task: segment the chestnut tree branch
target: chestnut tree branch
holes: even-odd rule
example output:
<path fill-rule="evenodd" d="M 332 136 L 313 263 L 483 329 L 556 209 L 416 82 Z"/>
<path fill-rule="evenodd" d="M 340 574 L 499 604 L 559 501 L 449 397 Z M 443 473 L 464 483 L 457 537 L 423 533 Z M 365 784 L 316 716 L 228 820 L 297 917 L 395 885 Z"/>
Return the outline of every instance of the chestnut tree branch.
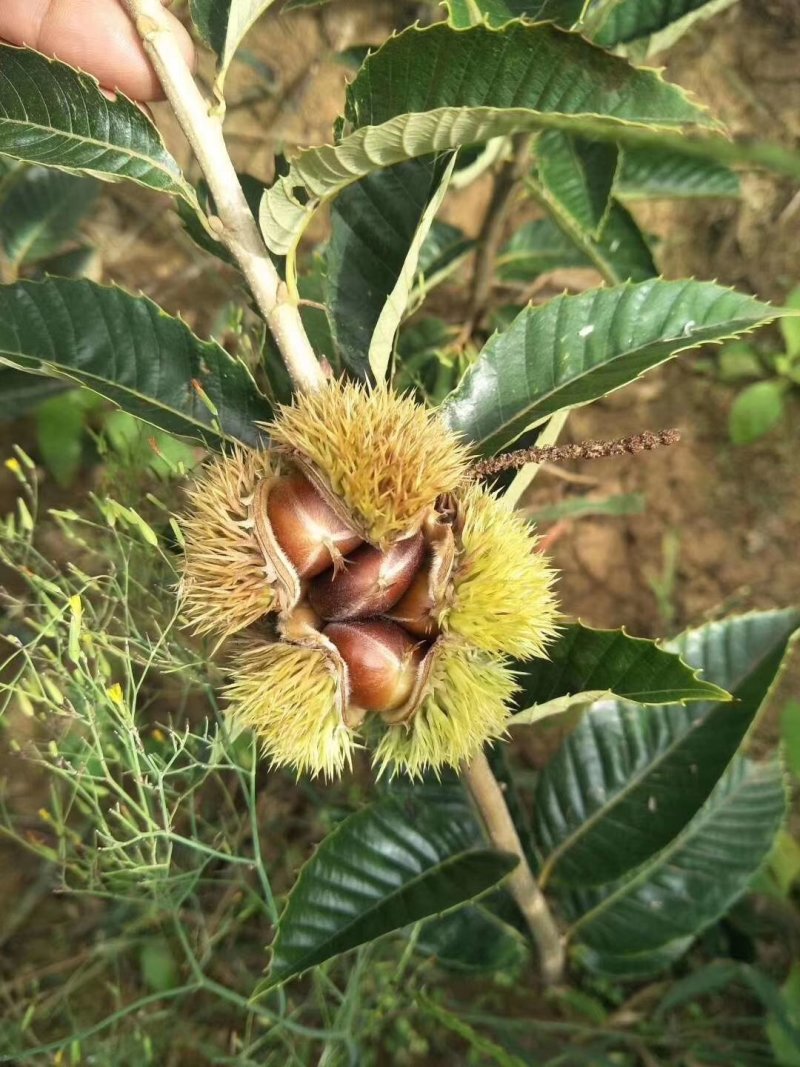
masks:
<path fill-rule="evenodd" d="M 494 274 L 495 263 L 505 232 L 505 224 L 515 195 L 519 189 L 522 180 L 530 165 L 531 134 L 520 134 L 512 139 L 513 157 L 505 161 L 495 179 L 492 196 L 479 236 L 471 289 L 472 327 L 479 325 L 487 306 Z"/>
<path fill-rule="evenodd" d="M 493 846 L 499 850 L 517 855 L 520 861 L 508 878 L 507 885 L 523 915 L 538 949 L 542 979 L 548 986 L 562 981 L 565 964 L 564 941 L 528 863 L 502 791 L 489 765 L 485 753 L 481 752 L 471 763 L 462 765 L 463 779 L 479 812 Z"/>
<path fill-rule="evenodd" d="M 323 387 L 326 379 L 305 332 L 297 305 L 276 270 L 245 198 L 224 140 L 221 115 L 215 113 L 200 91 L 173 34 L 160 0 L 123 0 L 180 125 L 195 154 L 214 200 L 217 215 L 209 219 L 212 230 L 236 261 L 248 283 L 258 308 L 271 330 L 296 389 L 307 391 Z"/>

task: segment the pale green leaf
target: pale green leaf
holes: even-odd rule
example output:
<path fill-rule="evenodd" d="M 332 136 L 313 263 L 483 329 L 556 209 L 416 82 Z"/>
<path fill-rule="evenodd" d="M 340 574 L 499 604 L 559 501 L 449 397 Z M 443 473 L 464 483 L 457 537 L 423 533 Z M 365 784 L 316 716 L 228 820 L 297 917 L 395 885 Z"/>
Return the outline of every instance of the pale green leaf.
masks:
<path fill-rule="evenodd" d="M 783 306 L 797 312 L 797 315 L 789 316 L 782 320 L 780 325 L 786 348 L 786 354 L 792 358 L 800 358 L 800 286 L 796 286 L 788 295 Z"/>
<path fill-rule="evenodd" d="M 730 410 L 728 424 L 731 441 L 737 445 L 746 445 L 756 441 L 778 425 L 784 414 L 784 394 L 786 390 L 786 384 L 777 378 L 754 383 L 742 391 L 736 398 Z"/>
<path fill-rule="evenodd" d="M 615 517 L 642 514 L 646 511 L 646 497 L 640 493 L 618 494 L 604 498 L 596 498 L 590 496 L 567 498 L 555 504 L 525 509 L 525 516 L 534 524 L 555 522 L 561 519 L 575 519 L 594 516 L 610 516 Z"/>

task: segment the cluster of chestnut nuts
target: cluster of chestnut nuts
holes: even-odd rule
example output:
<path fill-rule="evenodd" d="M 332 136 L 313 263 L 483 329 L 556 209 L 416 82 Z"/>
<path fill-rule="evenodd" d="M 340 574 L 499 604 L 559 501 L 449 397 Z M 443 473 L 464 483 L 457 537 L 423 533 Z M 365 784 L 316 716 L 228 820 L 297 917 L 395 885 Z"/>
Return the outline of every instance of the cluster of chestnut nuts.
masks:
<path fill-rule="evenodd" d="M 300 598 L 294 617 L 314 628 L 335 646 L 348 668 L 350 708 L 370 712 L 389 713 L 405 707 L 415 691 L 426 652 L 438 632 L 431 572 L 435 557 L 422 529 L 383 550 L 365 542 L 299 470 L 278 477 L 268 490 L 265 510 L 275 539 L 291 563 L 301 583 Z M 446 521 L 440 510 L 436 512 L 436 523 Z"/>
<path fill-rule="evenodd" d="M 511 658 L 544 655 L 556 618 L 552 571 L 537 550 L 530 526 L 473 478 L 469 452 L 436 413 L 390 390 L 334 381 L 321 390 L 299 396 L 267 427 L 272 445 L 266 450 L 236 449 L 208 463 L 190 489 L 182 525 L 186 547 L 182 588 L 184 615 L 199 633 L 227 640 L 228 709 L 236 721 L 255 730 L 273 762 L 306 773 L 334 776 L 351 762 L 352 752 L 377 734 L 376 765 L 416 775 L 470 758 L 487 740 L 504 735 L 517 685 Z"/>

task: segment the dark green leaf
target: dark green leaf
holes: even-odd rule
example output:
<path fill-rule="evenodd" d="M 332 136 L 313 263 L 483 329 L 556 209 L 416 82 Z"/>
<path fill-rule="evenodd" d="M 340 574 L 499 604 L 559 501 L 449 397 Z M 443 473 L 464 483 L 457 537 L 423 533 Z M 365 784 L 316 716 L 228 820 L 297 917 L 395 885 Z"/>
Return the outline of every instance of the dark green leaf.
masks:
<path fill-rule="evenodd" d="M 371 377 L 369 352 L 373 334 L 387 300 L 397 284 L 422 217 L 441 182 L 446 160 L 427 157 L 400 164 L 369 176 L 345 189 L 335 202 L 331 215 L 331 236 L 326 256 L 328 283 L 328 312 L 332 333 L 345 365 L 350 373 L 359 378 Z"/>
<path fill-rule="evenodd" d="M 3 201 L 0 213 L 0 243 L 8 260 L 17 267 L 43 259 L 54 254 L 73 236 L 79 224 L 95 203 L 99 190 L 98 184 L 91 179 L 39 167 L 30 169 L 13 186 Z"/>
<path fill-rule="evenodd" d="M 97 261 L 98 253 L 96 249 L 87 245 L 80 245 L 36 263 L 35 269 L 28 272 L 29 276 L 37 280 L 42 280 L 46 275 L 50 275 L 69 278 L 79 278 L 90 274 L 93 266 Z"/>
<path fill-rule="evenodd" d="M 578 21 L 588 0 L 444 0 L 448 13 L 448 20 L 454 28 L 464 29 L 484 21 L 494 27 L 499 27 L 512 20 L 524 17 L 532 21 L 552 21 L 563 27 L 568 28 Z"/>
<path fill-rule="evenodd" d="M 0 365 L 0 419 L 7 420 L 21 417 L 47 399 L 65 391 L 67 387 L 65 383 L 51 379 L 39 378 L 28 373 Z"/>
<path fill-rule="evenodd" d="M 793 1022 L 780 988 L 758 968 L 730 960 L 715 960 L 677 982 L 670 984 L 665 995 L 658 1005 L 653 1017 L 659 1024 L 669 1012 L 689 1005 L 689 1010 L 695 1010 L 699 997 L 718 994 L 735 983 L 744 987 L 754 994 L 772 1017 L 768 1026 L 775 1024 L 789 1042 L 792 1050 L 800 1047 L 800 1018 Z M 796 967 L 788 980 L 792 982 Z"/>
<path fill-rule="evenodd" d="M 271 411 L 244 365 L 231 358 L 217 343 L 199 340 L 180 319 L 171 318 L 149 299 L 84 280 L 48 279 L 40 282 L 20 282 L 0 288 L 0 362 L 87 387 L 137 417 L 167 432 L 203 441 L 216 448 L 225 440 L 256 444 L 262 437 L 254 422 L 270 418 Z"/>
<path fill-rule="evenodd" d="M 444 912 L 485 892 L 509 873 L 517 863 L 513 856 L 475 845 L 475 820 L 461 796 L 448 789 L 432 789 L 387 796 L 347 819 L 326 838 L 302 870 L 280 920 L 274 946 L 270 985 L 275 985 L 352 948 L 424 918 Z"/>
<path fill-rule="evenodd" d="M 738 175 L 724 164 L 681 154 L 677 152 L 648 147 L 644 149 L 627 148 L 623 150 L 621 163 L 615 184 L 615 194 L 624 199 L 685 198 L 698 197 L 738 197 L 741 192 Z"/>
<path fill-rule="evenodd" d="M 693 1004 L 701 997 L 716 993 L 726 988 L 740 977 L 740 969 L 742 965 L 732 960 L 714 960 L 671 985 L 657 1007 L 654 1017 L 660 1020 L 669 1012 L 686 1004 Z"/>
<path fill-rule="evenodd" d="M 434 221 L 420 251 L 418 265 L 418 269 L 424 278 L 423 287 L 427 291 L 445 277 L 449 275 L 474 247 L 475 241 L 467 237 L 462 230 L 457 227 L 439 220 Z"/>
<path fill-rule="evenodd" d="M 354 128 L 379 125 L 404 114 L 429 112 L 432 108 L 491 106 L 501 108 L 525 108 L 562 116 L 590 114 L 613 123 L 627 122 L 678 127 L 686 123 L 706 126 L 712 122 L 683 92 L 655 77 L 651 71 L 633 69 L 627 62 L 593 47 L 578 34 L 567 33 L 549 24 L 532 25 L 515 21 L 500 32 L 478 26 L 458 33 L 441 22 L 422 30 L 413 27 L 392 38 L 369 57 L 362 72 L 348 88 L 345 117 Z"/>
<path fill-rule="evenodd" d="M 621 957 L 659 951 L 685 938 L 693 938 L 724 914 L 747 887 L 766 858 L 785 815 L 786 795 L 782 769 L 777 760 L 763 765 L 739 757 L 732 764 L 703 807 L 672 843 L 622 882 L 571 894 L 567 908 L 579 912 L 568 933 L 597 952 Z"/>
<path fill-rule="evenodd" d="M 612 695 L 642 705 L 650 705 L 707 700 L 727 700 L 728 696 L 724 689 L 700 677 L 700 671 L 689 666 L 678 655 L 666 651 L 653 641 L 632 637 L 623 630 L 598 630 L 576 623 L 562 628 L 557 640 L 548 647 L 548 660 L 540 659 L 516 665 L 522 690 L 517 702 L 519 708 L 536 710 L 537 706 L 571 695 L 592 692 L 595 700 Z M 525 723 L 527 713 L 524 709 L 513 718 L 512 724 Z"/>
<path fill-rule="evenodd" d="M 468 1062 L 499 1067 L 528 1067 L 530 1061 L 522 1059 L 502 1044 L 497 1043 L 471 1026 L 464 1017 L 466 1013 L 462 1011 L 453 1011 L 443 1006 L 440 999 L 435 999 L 421 991 L 417 991 L 413 998 L 418 1012 L 429 1022 L 434 1022 L 439 1033 L 444 1029 L 453 1033 L 463 1042 L 469 1051 Z M 593 1067 L 610 1067 L 610 1065 L 599 1064 L 595 1061 Z"/>
<path fill-rule="evenodd" d="M 615 180 L 619 158 L 619 149 L 613 143 L 598 141 L 589 141 L 579 137 L 572 137 L 558 130 L 549 130 L 539 137 L 536 143 L 536 155 L 539 179 L 552 198 L 559 202 L 563 211 L 577 228 L 596 239 L 600 234 L 611 206 L 611 193 Z"/>
<path fill-rule="evenodd" d="M 624 955 L 616 953 L 600 952 L 587 945 L 578 944 L 574 947 L 572 955 L 584 968 L 600 976 L 613 979 L 638 980 L 649 978 L 664 971 L 685 953 L 690 947 L 694 939 L 690 936 L 675 940 L 654 950 Z"/>
<path fill-rule="evenodd" d="M 434 406 L 450 391 L 460 375 L 460 357 L 451 351 L 459 332 L 458 328 L 436 317 L 415 318 L 401 329 L 398 337 L 396 367 L 392 385 L 397 392 L 413 389 L 421 401 Z"/>
<path fill-rule="evenodd" d="M 183 177 L 177 163 L 167 151 L 155 126 L 142 110 L 121 94 L 112 101 L 103 96 L 96 80 L 56 60 L 51 60 L 33 51 L 0 44 L 0 151 L 17 159 L 90 175 L 109 181 L 130 180 L 153 189 L 179 195 L 192 202 L 195 194 Z"/>
<path fill-rule="evenodd" d="M 454 393 L 446 400 L 442 410 L 451 428 L 462 434 L 480 453 L 490 455 L 511 445 L 526 429 L 539 424 L 555 412 L 582 405 L 610 393 L 685 349 L 735 336 L 779 316 L 780 312 L 754 299 L 708 282 L 653 280 L 555 298 L 543 306 L 525 309 L 506 331 L 493 335 Z"/>
<path fill-rule="evenodd" d="M 200 212 L 204 211 L 208 214 L 215 213 L 216 209 L 205 180 L 200 180 L 197 188 L 198 202 L 193 205 L 181 201 L 178 205 L 178 213 L 186 232 L 199 247 L 229 264 L 234 262 L 233 258 L 226 248 L 210 234 L 202 222 Z M 259 206 L 266 187 L 262 181 L 245 172 L 237 175 L 240 184 L 246 200 L 255 218 L 258 217 Z"/>
<path fill-rule="evenodd" d="M 445 968 L 467 972 L 508 971 L 519 965 L 527 953 L 527 945 L 524 937 L 491 912 L 483 903 L 463 906 L 442 917 L 429 920 L 425 923 L 417 944 L 418 951 L 433 958 Z"/>
<path fill-rule="evenodd" d="M 608 284 L 615 285 L 627 280 L 639 281 L 655 276 L 657 272 L 648 243 L 632 216 L 622 204 L 612 199 L 609 203 L 600 234 L 596 236 L 581 228 L 566 209 L 564 203 L 546 186 L 531 177 L 527 183 L 532 194 L 547 208 L 556 223 L 584 257 L 587 263 L 597 269 Z"/>
<path fill-rule="evenodd" d="M 750 444 L 766 434 L 780 422 L 784 414 L 784 396 L 786 384 L 777 378 L 754 383 L 739 393 L 730 410 L 728 424 L 731 441 L 738 445 Z"/>
<path fill-rule="evenodd" d="M 745 379 L 759 378 L 763 376 L 765 369 L 754 346 L 744 341 L 735 341 L 728 344 L 723 345 L 718 354 L 717 372 L 719 379 L 727 384 L 738 383 Z"/>
<path fill-rule="evenodd" d="M 619 0 L 618 4 L 608 4 L 609 13 L 593 36 L 597 42 L 607 47 L 612 47 L 656 32 L 673 23 L 706 4 L 710 0 Z"/>
<path fill-rule="evenodd" d="M 512 21 L 502 31 L 480 26 L 458 32 L 442 22 L 422 30 L 413 27 L 394 37 L 368 57 L 346 95 L 346 129 L 353 130 L 336 145 L 301 151 L 287 172 L 265 195 L 260 222 L 272 250 L 289 254 L 317 206 L 370 172 L 416 157 L 465 145 L 483 143 L 496 136 L 544 128 L 562 129 L 591 138 L 616 140 L 629 130 L 681 129 L 687 126 L 713 126 L 713 122 L 679 90 L 666 84 L 655 72 L 639 70 L 597 48 L 578 35 L 560 30 L 549 23 L 533 24 Z"/>
<path fill-rule="evenodd" d="M 590 267 L 593 263 L 550 218 L 526 223 L 518 230 L 501 250 L 496 262 L 496 276 L 501 282 L 527 285 L 539 275 L 555 269 L 573 267 Z"/>
<path fill-rule="evenodd" d="M 710 624 L 687 633 L 667 646 L 692 666 L 703 670 L 705 678 L 734 694 L 734 703 L 677 704 L 645 709 L 622 701 L 604 701 L 594 705 L 540 776 L 534 803 L 535 836 L 542 855 L 542 879 L 577 886 L 610 882 L 649 858 L 678 834 L 706 800 L 749 729 L 776 676 L 789 641 L 800 622 L 800 612 L 776 611 L 751 614 Z"/>

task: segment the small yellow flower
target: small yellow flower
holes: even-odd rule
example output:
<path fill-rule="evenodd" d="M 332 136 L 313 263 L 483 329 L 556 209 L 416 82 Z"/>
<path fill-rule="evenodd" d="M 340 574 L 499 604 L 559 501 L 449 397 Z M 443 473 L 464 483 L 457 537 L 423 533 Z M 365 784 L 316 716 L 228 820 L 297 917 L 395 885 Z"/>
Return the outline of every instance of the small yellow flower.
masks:
<path fill-rule="evenodd" d="M 304 774 L 334 778 L 350 767 L 355 749 L 378 735 L 374 761 L 379 773 L 404 772 L 414 777 L 473 759 L 484 744 L 504 736 L 517 685 L 509 658 L 543 655 L 556 621 L 552 571 L 537 550 L 530 527 L 469 478 L 468 454 L 435 414 L 384 389 L 334 383 L 284 409 L 269 429 L 275 447 L 266 453 L 241 449 L 210 464 L 191 490 L 183 531 L 186 553 L 182 590 L 185 616 L 199 633 L 234 638 L 227 661 L 232 680 L 225 690 L 231 717 L 256 732 L 270 761 Z"/>

